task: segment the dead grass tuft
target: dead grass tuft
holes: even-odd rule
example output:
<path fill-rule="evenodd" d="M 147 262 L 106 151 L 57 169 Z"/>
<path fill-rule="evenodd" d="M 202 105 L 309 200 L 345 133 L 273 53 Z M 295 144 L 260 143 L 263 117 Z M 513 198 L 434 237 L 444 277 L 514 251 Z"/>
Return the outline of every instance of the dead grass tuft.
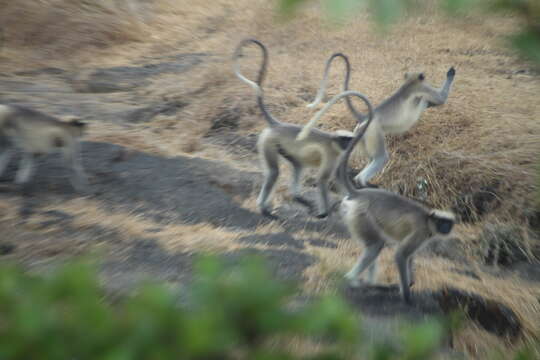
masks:
<path fill-rule="evenodd" d="M 6 47 L 26 48 L 30 47 L 39 52 L 40 56 L 55 57 L 90 47 L 103 47 L 140 39 L 145 33 L 145 23 L 148 19 L 145 14 L 150 10 L 147 3 L 139 0 L 133 0 L 106 2 L 100 2 L 80 0 L 62 0 L 20 1 L 16 2 L 3 0 L 0 3 L 0 21 L 3 25 L 5 43 Z"/>

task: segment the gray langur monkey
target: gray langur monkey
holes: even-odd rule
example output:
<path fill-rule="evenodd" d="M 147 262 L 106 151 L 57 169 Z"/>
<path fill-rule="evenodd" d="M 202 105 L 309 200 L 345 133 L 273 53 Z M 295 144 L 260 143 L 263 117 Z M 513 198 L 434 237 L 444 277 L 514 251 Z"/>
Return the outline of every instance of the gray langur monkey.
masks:
<path fill-rule="evenodd" d="M 351 286 L 355 287 L 359 285 L 359 276 L 368 269 L 368 282 L 374 282 L 376 270 L 376 260 L 385 244 L 392 242 L 400 242 L 395 255 L 395 259 L 399 273 L 401 291 L 403 299 L 407 304 L 411 302 L 410 286 L 414 283 L 412 267 L 413 256 L 416 251 L 435 237 L 442 237 L 451 233 L 456 217 L 450 212 L 428 208 L 417 202 L 400 195 L 385 190 L 366 187 L 356 188 L 347 174 L 347 164 L 353 149 L 367 132 L 370 124 L 375 118 L 375 113 L 368 103 L 369 112 L 367 121 L 362 124 L 357 133 L 340 158 L 336 173 L 336 179 L 345 190 L 346 194 L 342 201 L 340 208 L 341 215 L 352 237 L 356 240 L 364 244 L 365 248 L 358 261 L 345 276 Z"/>
<path fill-rule="evenodd" d="M 360 150 L 369 157 L 370 162 L 355 178 L 355 182 L 362 186 L 375 186 L 367 182 L 384 168 L 389 159 L 385 143 L 385 134 L 401 134 L 409 130 L 419 119 L 425 108 L 439 106 L 446 103 L 455 75 L 455 70 L 452 66 L 447 73 L 447 78 L 441 89 L 437 89 L 428 84 L 423 73 L 405 73 L 405 82 L 398 90 L 374 109 L 374 122 L 367 130 L 365 135 L 360 142 Z M 320 103 L 326 90 L 329 66 L 327 66 L 316 99 L 307 107 L 314 107 Z M 315 125 L 316 119 L 312 119 L 304 128 L 301 133 L 299 139 L 304 138 Z M 365 116 L 356 111 L 353 105 L 348 103 L 350 111 L 358 118 L 365 120 Z M 354 132 L 358 131 L 360 124 L 356 125 Z M 346 79 L 350 76 L 347 72 Z"/>
<path fill-rule="evenodd" d="M 83 134 L 86 124 L 76 119 L 69 121 L 62 121 L 57 118 L 32 109 L 16 105 L 0 104 L 0 135 L 6 136 L 11 144 L 0 155 L 0 177 L 5 170 L 14 153 L 14 148 L 19 148 L 23 153 L 15 179 L 15 184 L 26 184 L 34 173 L 34 160 L 37 156 L 57 151 L 62 152 L 65 160 L 73 171 L 71 182 L 74 188 L 78 191 L 83 190 L 87 184 L 87 178 L 81 164 L 79 139 Z"/>
<path fill-rule="evenodd" d="M 238 78 L 253 88 L 256 92 L 258 105 L 267 123 L 267 127 L 260 133 L 257 146 L 261 162 L 265 172 L 264 182 L 257 200 L 257 204 L 262 214 L 266 216 L 276 218 L 271 213 L 270 196 L 279 175 L 279 157 L 286 159 L 292 167 L 293 173 L 292 183 L 290 189 L 294 200 L 310 208 L 312 207 L 309 201 L 300 196 L 300 180 L 303 169 L 307 167 L 318 168 L 317 183 L 319 197 L 317 218 L 327 217 L 330 208 L 329 204 L 328 187 L 329 180 L 334 176 L 338 157 L 344 150 L 352 138 L 352 132 L 342 131 L 332 133 L 316 130 L 312 131 L 304 140 L 297 142 L 296 138 L 302 127 L 300 126 L 279 121 L 268 112 L 264 103 L 262 85 L 266 72 L 268 60 L 268 53 L 266 48 L 260 41 L 253 39 L 245 39 L 239 43 L 233 54 L 234 72 Z M 262 62 L 256 82 L 249 80 L 240 73 L 239 65 L 237 59 L 241 54 L 242 48 L 251 43 L 256 45 L 262 50 Z M 320 117 L 324 111 L 320 111 L 315 117 Z"/>

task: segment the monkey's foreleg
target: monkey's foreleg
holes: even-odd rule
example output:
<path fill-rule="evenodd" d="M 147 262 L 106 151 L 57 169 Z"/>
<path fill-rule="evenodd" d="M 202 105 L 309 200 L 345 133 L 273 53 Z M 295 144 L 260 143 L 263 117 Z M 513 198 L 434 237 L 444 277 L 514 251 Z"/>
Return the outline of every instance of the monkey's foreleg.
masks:
<path fill-rule="evenodd" d="M 73 170 L 73 174 L 70 179 L 73 187 L 78 191 L 82 191 L 87 188 L 88 184 L 88 180 L 86 175 L 82 166 L 82 162 L 80 150 L 78 144 L 73 144 L 72 147 L 66 147 L 64 150 L 64 158 L 66 162 Z"/>
<path fill-rule="evenodd" d="M 403 244 L 396 250 L 395 259 L 398 268 L 400 279 L 400 284 L 403 300 L 410 305 L 411 302 L 411 296 L 410 289 L 412 278 L 409 277 L 412 275 L 411 267 L 412 263 L 412 257 L 414 253 L 422 243 L 427 238 L 426 234 L 419 230 L 414 232 L 405 239 L 403 240 Z"/>
<path fill-rule="evenodd" d="M 306 207 L 311 212 L 313 211 L 314 207 L 312 203 L 301 195 L 301 187 L 300 182 L 303 168 L 299 161 L 285 153 L 284 151 L 280 151 L 280 154 L 291 164 L 293 172 L 292 181 L 290 187 L 290 191 L 293 197 L 293 200 Z"/>
<path fill-rule="evenodd" d="M 411 287 L 414 285 L 415 281 L 414 271 L 413 266 L 413 261 L 414 257 L 412 256 L 410 256 L 407 263 L 408 281 L 409 279 L 409 287 Z"/>
<path fill-rule="evenodd" d="M 29 153 L 24 153 L 21 159 L 19 168 L 16 174 L 15 183 L 19 185 L 26 184 L 30 179 L 33 174 L 34 170 L 34 155 Z"/>
<path fill-rule="evenodd" d="M 257 200 L 257 204 L 262 214 L 265 216 L 274 217 L 271 213 L 271 207 L 269 203 L 269 197 L 272 191 L 278 177 L 279 173 L 279 167 L 273 168 L 274 167 L 267 169 L 264 182 L 261 191 Z"/>
<path fill-rule="evenodd" d="M 448 98 L 451 87 L 454 80 L 456 71 L 452 66 L 447 73 L 447 78 L 445 82 L 440 90 L 430 90 L 430 94 L 429 94 L 427 99 L 428 103 L 427 107 L 434 107 L 439 106 L 445 104 Z"/>
<path fill-rule="evenodd" d="M 7 149 L 1 154 L 0 155 L 0 176 L 2 175 L 7 167 L 14 153 L 14 150 L 12 149 Z"/>

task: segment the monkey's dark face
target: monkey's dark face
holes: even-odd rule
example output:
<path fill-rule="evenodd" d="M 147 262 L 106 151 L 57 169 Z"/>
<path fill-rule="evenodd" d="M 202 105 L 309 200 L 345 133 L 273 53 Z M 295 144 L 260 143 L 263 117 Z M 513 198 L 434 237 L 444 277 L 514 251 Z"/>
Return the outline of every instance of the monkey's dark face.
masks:
<path fill-rule="evenodd" d="M 409 72 L 404 75 L 404 78 L 407 83 L 408 82 L 417 82 L 415 81 L 421 82 L 425 80 L 425 74 L 423 73 L 414 72 L 414 73 Z"/>
<path fill-rule="evenodd" d="M 81 121 L 77 119 L 75 119 L 71 121 L 71 124 L 76 127 L 83 128 L 85 128 L 87 124 L 86 123 Z"/>
<path fill-rule="evenodd" d="M 84 133 L 87 127 L 87 123 L 79 121 L 80 120 L 76 119 L 69 122 L 72 127 L 72 133 L 76 135 L 77 136 L 82 136 Z"/>
<path fill-rule="evenodd" d="M 441 218 L 435 218 L 433 219 L 435 226 L 435 227 L 438 233 L 443 234 L 449 234 L 453 228 L 454 222 L 453 220 Z"/>
<path fill-rule="evenodd" d="M 354 137 L 348 136 L 338 136 L 337 135 L 336 140 L 342 150 L 344 150 L 346 149 L 353 138 Z"/>

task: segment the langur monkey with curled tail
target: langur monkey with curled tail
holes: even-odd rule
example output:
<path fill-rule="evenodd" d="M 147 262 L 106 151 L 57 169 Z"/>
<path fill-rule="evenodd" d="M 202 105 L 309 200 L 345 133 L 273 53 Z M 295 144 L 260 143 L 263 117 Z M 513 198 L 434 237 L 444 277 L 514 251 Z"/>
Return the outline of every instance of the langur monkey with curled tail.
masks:
<path fill-rule="evenodd" d="M 347 131 L 340 131 L 333 133 L 315 130 L 301 141 L 295 140 L 302 127 L 279 121 L 268 112 L 264 103 L 262 85 L 265 76 L 268 59 L 267 49 L 262 43 L 254 39 L 244 39 L 237 47 L 233 55 L 234 71 L 238 78 L 252 87 L 256 92 L 258 105 L 267 123 L 266 127 L 259 136 L 257 147 L 265 173 L 265 177 L 263 185 L 257 200 L 257 204 L 262 214 L 271 217 L 276 217 L 271 214 L 270 196 L 279 175 L 279 165 L 278 161 L 280 156 L 287 160 L 291 164 L 293 172 L 291 191 L 294 200 L 311 207 L 310 203 L 300 195 L 300 180 L 303 168 L 309 167 L 318 168 L 317 181 L 319 196 L 318 212 L 317 217 L 322 218 L 328 215 L 330 208 L 329 204 L 328 187 L 329 180 L 334 176 L 337 160 L 352 139 L 352 133 Z M 239 65 L 237 59 L 241 54 L 242 48 L 251 43 L 257 45 L 262 51 L 262 62 L 256 82 L 249 80 L 240 73 Z M 321 110 L 315 117 L 320 117 L 324 111 Z"/>
<path fill-rule="evenodd" d="M 34 172 L 34 159 L 41 155 L 57 151 L 62 153 L 66 162 L 73 170 L 71 181 L 74 188 L 78 191 L 84 190 L 88 181 L 81 164 L 79 139 L 83 134 L 86 124 L 76 119 L 68 121 L 62 121 L 57 118 L 23 106 L 0 104 L 0 135 L 6 136 L 12 145 L 0 153 L 0 177 L 5 170 L 14 153 L 14 148 L 18 148 L 23 152 L 18 171 L 15 178 L 15 184 L 27 184 Z"/>
<path fill-rule="evenodd" d="M 446 103 L 455 75 L 455 70 L 452 66 L 448 71 L 446 80 L 441 89 L 437 89 L 428 84 L 423 73 L 405 73 L 405 82 L 398 90 L 374 109 L 373 114 L 373 123 L 367 130 L 365 135 L 360 141 L 360 148 L 370 159 L 369 163 L 355 178 L 355 182 L 362 186 L 374 186 L 367 182 L 382 170 L 389 159 L 385 143 L 385 134 L 402 134 L 409 130 L 419 119 L 424 110 L 429 107 L 439 106 Z M 325 69 L 321 86 L 314 102 L 307 106 L 311 108 L 319 104 L 325 93 L 331 57 Z M 298 139 L 303 139 L 315 125 L 317 119 L 312 119 L 302 130 Z M 365 115 L 360 114 L 348 101 L 348 106 L 353 115 L 365 121 Z M 347 71 L 345 84 L 348 85 L 349 74 Z M 359 123 L 354 130 L 355 134 L 359 129 Z"/>
<path fill-rule="evenodd" d="M 357 144 L 368 131 L 370 124 L 375 117 L 375 113 L 368 102 L 369 113 L 367 121 L 363 123 L 343 154 L 340 158 L 336 173 L 336 179 L 345 190 L 346 195 L 341 202 L 340 213 L 352 237 L 363 244 L 365 248 L 358 261 L 345 276 L 353 288 L 359 285 L 358 277 L 368 269 L 368 281 L 373 283 L 376 271 L 376 260 L 385 244 L 392 242 L 400 243 L 395 254 L 395 260 L 399 271 L 400 285 L 403 300 L 407 303 L 411 302 L 410 286 L 414 283 L 412 267 L 413 256 L 416 251 L 435 237 L 442 237 L 448 235 L 451 231 L 455 222 L 455 216 L 449 212 L 428 208 L 415 201 L 389 191 L 365 187 L 358 189 L 354 186 L 347 174 L 347 164 L 352 151 Z"/>

